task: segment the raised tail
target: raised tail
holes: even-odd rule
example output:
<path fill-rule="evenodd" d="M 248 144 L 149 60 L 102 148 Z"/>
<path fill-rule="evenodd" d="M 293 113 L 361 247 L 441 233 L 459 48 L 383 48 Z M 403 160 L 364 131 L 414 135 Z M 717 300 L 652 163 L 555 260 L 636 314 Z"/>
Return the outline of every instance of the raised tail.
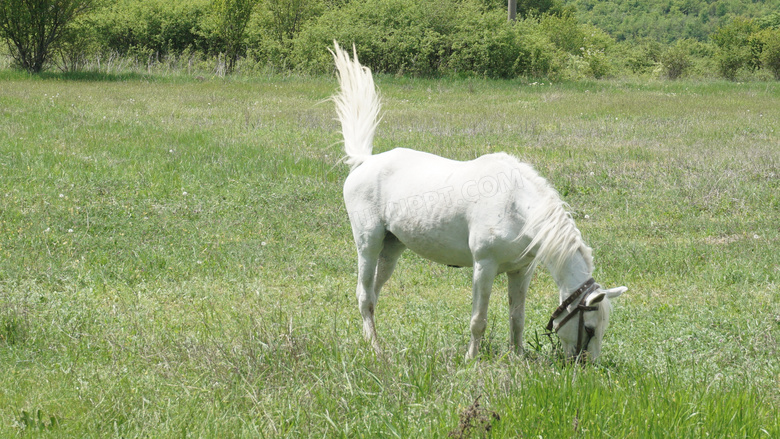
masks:
<path fill-rule="evenodd" d="M 355 48 L 353 44 L 353 56 L 351 60 L 348 53 L 344 50 L 334 40 L 334 50 L 328 50 L 333 54 L 340 84 L 340 91 L 331 98 L 335 103 L 338 116 L 342 126 L 342 132 L 344 139 L 344 148 L 347 156 L 345 162 L 350 165 L 351 169 L 355 168 L 372 155 L 373 139 L 379 120 L 380 100 L 375 87 L 370 69 L 361 65 L 358 60 Z"/>

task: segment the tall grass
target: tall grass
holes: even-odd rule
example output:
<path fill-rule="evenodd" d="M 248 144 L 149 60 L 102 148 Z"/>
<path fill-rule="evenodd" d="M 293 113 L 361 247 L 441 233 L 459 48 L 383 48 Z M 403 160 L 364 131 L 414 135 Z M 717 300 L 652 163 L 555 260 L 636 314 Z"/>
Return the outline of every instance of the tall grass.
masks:
<path fill-rule="evenodd" d="M 509 352 L 504 278 L 497 281 L 481 360 L 465 364 L 471 272 L 436 265 L 406 253 L 380 299 L 376 323 L 386 353 L 378 358 L 362 340 L 354 296 L 355 255 L 340 189 L 345 175 L 332 104 L 323 101 L 337 88 L 333 78 L 268 78 L 229 80 L 148 75 L 92 77 L 51 75 L 42 79 L 4 72 L 0 87 L 0 436 L 162 437 L 443 437 L 465 431 L 472 436 L 778 437 L 780 305 L 778 294 L 780 219 L 779 90 L 776 84 L 591 82 L 567 84 L 377 78 L 386 104 L 375 150 L 406 146 L 464 160 L 494 151 L 508 151 L 535 165 L 563 194 L 595 255 L 598 282 L 631 288 L 615 305 L 600 364 L 583 367 L 563 365 L 548 356 L 548 342 L 533 343 L 522 357 Z M 533 341 L 555 304 L 555 287 L 548 274 L 539 271 L 528 298 L 527 339 Z M 465 417 L 475 428 L 461 430 Z"/>

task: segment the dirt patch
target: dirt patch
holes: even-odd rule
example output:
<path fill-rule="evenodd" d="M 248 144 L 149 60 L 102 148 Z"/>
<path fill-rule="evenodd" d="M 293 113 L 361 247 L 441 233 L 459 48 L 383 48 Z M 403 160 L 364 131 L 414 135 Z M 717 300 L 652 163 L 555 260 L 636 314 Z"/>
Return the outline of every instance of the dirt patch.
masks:
<path fill-rule="evenodd" d="M 720 236 L 714 237 L 716 236 L 709 236 L 704 238 L 704 240 L 707 244 L 714 245 L 723 245 L 728 244 L 739 241 L 739 240 L 743 239 L 743 235 L 733 234 L 732 235 Z"/>

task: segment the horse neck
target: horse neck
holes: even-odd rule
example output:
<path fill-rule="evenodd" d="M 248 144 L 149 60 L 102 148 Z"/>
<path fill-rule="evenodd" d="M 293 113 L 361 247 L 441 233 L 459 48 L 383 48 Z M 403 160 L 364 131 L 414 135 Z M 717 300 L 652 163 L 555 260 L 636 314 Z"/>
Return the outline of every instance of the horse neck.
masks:
<path fill-rule="evenodd" d="M 581 251 L 576 251 L 569 257 L 565 261 L 560 267 L 550 267 L 550 271 L 552 276 L 559 288 L 560 298 L 562 303 L 570 294 L 576 290 L 592 276 L 592 268 Z"/>

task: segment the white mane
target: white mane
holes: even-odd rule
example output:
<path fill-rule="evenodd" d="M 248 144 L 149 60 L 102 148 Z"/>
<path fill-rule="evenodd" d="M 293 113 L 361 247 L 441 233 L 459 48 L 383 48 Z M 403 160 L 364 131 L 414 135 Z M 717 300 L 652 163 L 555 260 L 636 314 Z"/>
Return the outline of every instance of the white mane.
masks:
<path fill-rule="evenodd" d="M 587 264 L 589 273 L 593 270 L 592 250 L 585 243 L 568 209 L 568 205 L 562 201 L 557 191 L 543 178 L 534 171 L 527 176 L 537 189 L 541 198 L 530 211 L 526 222 L 519 236 L 531 236 L 532 240 L 527 249 L 526 254 L 536 249 L 536 260 L 544 264 L 553 272 L 557 272 L 562 268 L 565 261 L 577 252 L 581 253 Z"/>

